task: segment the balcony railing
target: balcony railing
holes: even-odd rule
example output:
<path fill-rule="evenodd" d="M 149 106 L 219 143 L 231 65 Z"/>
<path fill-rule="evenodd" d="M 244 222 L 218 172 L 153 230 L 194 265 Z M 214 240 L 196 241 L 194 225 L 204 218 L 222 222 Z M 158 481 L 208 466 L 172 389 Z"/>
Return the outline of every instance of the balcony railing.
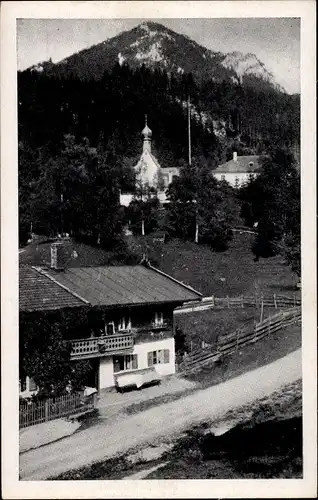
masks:
<path fill-rule="evenodd" d="M 84 357 L 88 358 L 91 357 L 96 357 L 117 352 L 132 348 L 134 344 L 134 336 L 131 334 L 123 334 L 119 335 L 109 335 L 101 337 L 95 337 L 83 339 L 76 340 L 72 341 L 71 359 L 80 359 Z"/>

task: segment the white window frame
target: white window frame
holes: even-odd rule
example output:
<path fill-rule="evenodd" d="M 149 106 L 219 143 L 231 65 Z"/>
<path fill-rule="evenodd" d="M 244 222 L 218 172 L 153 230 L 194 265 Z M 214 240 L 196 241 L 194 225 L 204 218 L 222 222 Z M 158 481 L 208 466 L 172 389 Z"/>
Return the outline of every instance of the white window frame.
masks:
<path fill-rule="evenodd" d="M 138 369 L 138 354 L 128 354 L 126 355 L 122 355 L 114 356 L 115 359 L 115 357 L 119 358 L 123 357 L 124 359 L 124 368 L 121 370 L 115 371 L 115 363 L 114 366 L 114 373 L 117 373 L 134 370 Z M 136 366 L 134 368 L 133 365 L 135 361 Z"/>
<path fill-rule="evenodd" d="M 106 337 L 108 335 L 114 335 L 115 333 L 115 325 L 113 321 L 108 321 L 110 322 L 106 322 L 105 325 L 105 333 Z M 113 330 L 112 334 L 110 334 L 107 332 L 107 328 L 110 324 L 111 326 L 112 324 Z"/>
<path fill-rule="evenodd" d="M 147 356 L 148 360 L 148 367 L 160 364 L 169 364 L 170 362 L 170 350 L 168 349 L 161 349 L 153 351 L 149 351 Z M 165 359 L 168 358 L 168 360 Z"/>
<path fill-rule="evenodd" d="M 131 320 L 130 316 L 124 315 L 119 319 L 118 324 L 118 331 L 130 331 L 131 329 Z"/>
<path fill-rule="evenodd" d="M 164 319 L 163 312 L 161 311 L 156 311 L 155 313 L 154 326 L 163 326 L 164 324 Z"/>
<path fill-rule="evenodd" d="M 31 377 L 27 376 L 26 375 L 25 382 L 25 390 L 23 391 L 21 390 L 22 388 L 21 380 L 19 380 L 19 394 L 23 394 L 30 395 L 36 394 L 38 391 L 39 390 L 34 381 Z M 33 388 L 31 388 L 32 386 L 33 384 Z"/>

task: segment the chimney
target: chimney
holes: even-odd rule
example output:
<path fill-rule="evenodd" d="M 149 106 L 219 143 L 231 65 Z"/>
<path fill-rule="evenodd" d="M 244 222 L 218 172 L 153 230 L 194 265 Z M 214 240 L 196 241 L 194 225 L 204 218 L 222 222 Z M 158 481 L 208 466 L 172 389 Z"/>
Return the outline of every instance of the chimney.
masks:
<path fill-rule="evenodd" d="M 51 244 L 51 269 L 58 270 L 63 270 L 65 267 L 65 263 L 63 243 L 61 242 L 56 242 Z"/>
<path fill-rule="evenodd" d="M 237 152 L 233 152 L 233 161 L 236 162 L 237 162 Z"/>

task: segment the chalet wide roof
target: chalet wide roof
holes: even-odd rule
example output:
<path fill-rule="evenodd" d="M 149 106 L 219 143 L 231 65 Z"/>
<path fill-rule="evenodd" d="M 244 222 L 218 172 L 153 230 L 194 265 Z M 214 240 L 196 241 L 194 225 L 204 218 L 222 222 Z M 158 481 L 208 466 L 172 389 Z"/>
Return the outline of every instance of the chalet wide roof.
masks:
<path fill-rule="evenodd" d="M 38 311 L 55 310 L 63 308 L 70 308 L 83 306 L 87 305 L 86 301 L 78 297 L 71 291 L 63 287 L 53 279 L 43 274 L 38 270 L 32 267 L 25 266 L 19 268 L 19 307 L 20 311 Z"/>
<path fill-rule="evenodd" d="M 138 265 L 134 266 L 111 266 L 68 268 L 59 272 L 46 268 L 32 268 L 22 272 L 20 276 L 20 307 L 25 310 L 52 309 L 49 305 L 50 301 L 54 302 L 55 308 L 73 307 L 77 305 L 106 306 L 116 306 L 182 302 L 200 299 L 201 294 L 190 287 L 176 280 L 172 277 L 149 265 Z M 38 288 L 35 299 L 27 298 L 33 294 L 29 287 Z M 46 293 L 44 302 L 40 292 Z M 32 277 L 31 282 L 28 276 Z M 42 306 L 45 302 L 46 307 Z"/>
<path fill-rule="evenodd" d="M 213 170 L 213 174 L 218 173 L 253 173 L 258 172 L 260 168 L 259 159 L 259 155 L 249 155 L 245 156 L 237 156 L 237 160 L 235 162 L 233 159 L 223 164 L 218 166 L 217 168 Z"/>

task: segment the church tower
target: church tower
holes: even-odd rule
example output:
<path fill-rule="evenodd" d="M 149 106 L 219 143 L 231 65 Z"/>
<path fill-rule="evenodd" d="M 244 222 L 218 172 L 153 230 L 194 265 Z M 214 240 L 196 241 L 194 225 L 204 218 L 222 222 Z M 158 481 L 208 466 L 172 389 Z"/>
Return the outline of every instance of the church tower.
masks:
<path fill-rule="evenodd" d="M 143 137 L 143 152 L 149 151 L 147 152 L 151 153 L 151 142 L 152 132 L 150 128 L 148 127 L 147 122 L 147 115 L 145 115 L 145 126 L 141 133 Z"/>

